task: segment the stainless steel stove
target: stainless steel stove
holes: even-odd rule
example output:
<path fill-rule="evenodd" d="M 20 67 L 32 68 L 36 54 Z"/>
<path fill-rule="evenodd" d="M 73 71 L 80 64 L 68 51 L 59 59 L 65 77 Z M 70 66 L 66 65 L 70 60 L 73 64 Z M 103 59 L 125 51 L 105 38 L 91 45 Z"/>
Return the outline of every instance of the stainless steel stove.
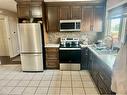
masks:
<path fill-rule="evenodd" d="M 61 43 L 59 48 L 59 52 L 60 66 L 60 70 L 80 70 L 81 55 L 81 48 L 79 44 L 79 39 L 77 38 L 61 38 Z"/>

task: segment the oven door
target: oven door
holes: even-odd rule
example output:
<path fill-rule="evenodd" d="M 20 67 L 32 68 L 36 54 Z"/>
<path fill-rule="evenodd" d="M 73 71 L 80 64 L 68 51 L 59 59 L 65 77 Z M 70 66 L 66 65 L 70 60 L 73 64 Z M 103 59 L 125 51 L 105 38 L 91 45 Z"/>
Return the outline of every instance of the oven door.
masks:
<path fill-rule="evenodd" d="M 59 58 L 60 64 L 64 63 L 62 64 L 67 63 L 80 63 L 81 61 L 81 50 L 60 50 L 59 53 Z"/>

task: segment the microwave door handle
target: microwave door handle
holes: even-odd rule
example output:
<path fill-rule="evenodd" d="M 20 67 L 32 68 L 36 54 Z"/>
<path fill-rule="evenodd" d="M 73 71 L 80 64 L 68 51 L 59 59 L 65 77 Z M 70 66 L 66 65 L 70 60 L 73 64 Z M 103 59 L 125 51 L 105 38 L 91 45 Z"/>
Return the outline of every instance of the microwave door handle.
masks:
<path fill-rule="evenodd" d="M 75 30 L 76 28 L 76 21 L 75 23 Z"/>

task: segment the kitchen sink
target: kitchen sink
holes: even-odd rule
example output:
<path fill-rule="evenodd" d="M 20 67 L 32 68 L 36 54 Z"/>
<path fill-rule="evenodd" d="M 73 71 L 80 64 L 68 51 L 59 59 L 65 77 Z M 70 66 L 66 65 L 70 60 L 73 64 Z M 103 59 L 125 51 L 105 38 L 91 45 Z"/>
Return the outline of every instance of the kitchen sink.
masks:
<path fill-rule="evenodd" d="M 97 53 L 105 55 L 108 54 L 113 55 L 117 55 L 118 51 L 117 53 L 117 50 L 107 49 L 109 48 L 103 47 L 93 47 L 93 48 Z"/>
<path fill-rule="evenodd" d="M 117 51 L 114 50 L 110 50 L 105 49 L 101 50 L 95 50 L 100 54 L 108 54 L 117 55 Z"/>

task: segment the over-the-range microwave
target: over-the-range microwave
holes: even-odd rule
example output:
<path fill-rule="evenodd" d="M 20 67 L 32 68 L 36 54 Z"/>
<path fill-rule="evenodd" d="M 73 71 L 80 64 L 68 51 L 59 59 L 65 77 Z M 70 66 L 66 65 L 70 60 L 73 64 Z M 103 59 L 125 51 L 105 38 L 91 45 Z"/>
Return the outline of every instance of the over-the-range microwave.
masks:
<path fill-rule="evenodd" d="M 60 20 L 60 31 L 73 31 L 71 32 L 76 31 L 80 31 L 80 26 L 81 20 Z"/>

